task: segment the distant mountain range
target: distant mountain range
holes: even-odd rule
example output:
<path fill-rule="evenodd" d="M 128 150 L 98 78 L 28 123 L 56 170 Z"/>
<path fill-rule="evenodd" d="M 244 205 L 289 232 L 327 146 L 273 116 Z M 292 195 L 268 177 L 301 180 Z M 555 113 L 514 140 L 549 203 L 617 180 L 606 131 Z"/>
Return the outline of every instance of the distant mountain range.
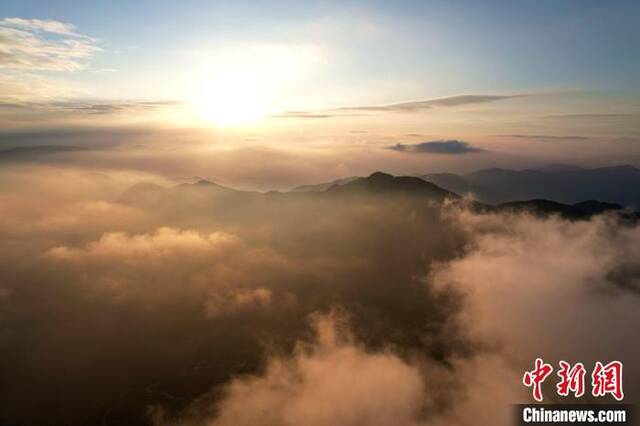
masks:
<path fill-rule="evenodd" d="M 640 210 L 640 169 L 627 165 L 589 169 L 563 164 L 552 164 L 537 169 L 515 170 L 492 168 L 461 175 L 450 173 L 436 173 L 419 176 L 423 180 L 433 183 L 441 188 L 463 196 L 470 195 L 479 202 L 490 204 L 498 204 L 526 200 L 548 200 L 571 205 L 588 200 L 596 200 L 616 204 L 636 210 Z M 294 188 L 291 192 L 322 192 L 334 186 L 343 186 L 360 178 L 350 177 L 316 185 L 307 185 Z"/>
<path fill-rule="evenodd" d="M 360 178 L 358 176 L 349 177 L 335 180 L 329 182 L 318 184 L 306 185 L 298 186 L 292 189 L 291 192 L 322 192 L 328 189 L 333 186 L 339 185 L 343 185 L 350 182 Z"/>
<path fill-rule="evenodd" d="M 169 188 L 147 183 L 140 183 L 127 190 L 120 198 L 120 202 L 151 208 L 155 206 L 171 204 L 177 213 L 182 209 L 201 211 L 204 215 L 243 215 L 251 209 L 266 207 L 289 202 L 304 203 L 325 200 L 337 199 L 345 203 L 358 202 L 358 197 L 399 197 L 411 200 L 429 200 L 440 202 L 445 200 L 462 201 L 463 197 L 457 193 L 418 177 L 401 176 L 397 177 L 381 172 L 375 172 L 369 176 L 343 179 L 335 182 L 296 188 L 289 192 L 279 192 L 275 191 L 264 193 L 234 190 L 206 180 L 182 184 Z M 570 219 L 584 219 L 596 214 L 613 211 L 628 219 L 638 219 L 638 214 L 625 209 L 620 204 L 589 199 L 574 203 L 563 203 L 543 198 L 528 199 L 498 203 L 485 203 L 477 201 L 464 201 L 466 205 L 478 211 L 487 212 L 510 211 L 527 211 L 544 216 L 551 214 L 557 214 Z M 568 173 L 568 171 L 529 171 L 517 172 L 495 169 L 469 174 L 475 176 L 506 172 L 528 175 L 531 173 L 548 174 Z M 463 177 L 455 175 L 439 174 L 448 178 L 452 176 Z"/>
<path fill-rule="evenodd" d="M 437 173 L 420 176 L 424 179 L 450 191 L 463 195 L 470 194 L 479 201 L 492 204 L 532 199 L 546 199 L 562 203 L 573 204 L 587 200 L 598 200 L 636 209 L 640 209 L 640 169 L 627 165 L 621 166 L 586 169 L 561 165 L 554 165 L 536 169 L 530 169 L 518 171 L 498 168 L 482 170 L 462 175 L 447 173 Z"/>

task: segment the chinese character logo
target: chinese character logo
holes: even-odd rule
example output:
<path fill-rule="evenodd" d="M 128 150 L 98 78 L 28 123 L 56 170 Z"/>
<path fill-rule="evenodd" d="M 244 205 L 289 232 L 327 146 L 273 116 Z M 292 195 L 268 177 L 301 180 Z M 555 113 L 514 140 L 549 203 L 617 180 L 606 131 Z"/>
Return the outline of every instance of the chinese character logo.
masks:
<path fill-rule="evenodd" d="M 592 394 L 594 397 L 603 396 L 607 394 L 611 394 L 618 401 L 622 400 L 624 396 L 622 388 L 622 370 L 623 366 L 621 362 L 617 361 L 613 361 L 603 366 L 602 362 L 596 362 L 592 375 Z"/>
<path fill-rule="evenodd" d="M 537 358 L 535 362 L 535 367 L 532 371 L 528 371 L 524 373 L 523 380 L 523 384 L 528 387 L 533 387 L 533 396 L 536 401 L 541 402 L 543 399 L 541 386 L 545 379 L 550 375 L 553 370 L 552 366 L 548 364 L 545 364 L 541 358 Z"/>
<path fill-rule="evenodd" d="M 563 396 L 568 396 L 570 392 L 573 392 L 575 397 L 581 397 L 584 393 L 584 380 L 586 371 L 582 363 L 578 363 L 571 367 L 566 361 L 560 361 L 559 363 L 561 368 L 557 374 L 561 380 L 556 386 L 558 395 Z"/>
<path fill-rule="evenodd" d="M 592 396 L 601 397 L 609 394 L 620 402 L 624 396 L 622 385 L 622 372 L 623 364 L 619 361 L 613 361 L 605 365 L 597 361 L 591 374 Z M 560 379 L 556 386 L 557 394 L 563 398 L 573 394 L 577 399 L 585 394 L 585 381 L 586 371 L 584 365 L 579 362 L 573 365 L 560 360 L 557 375 Z M 553 371 L 553 367 L 545 362 L 540 358 L 536 358 L 533 370 L 525 372 L 522 381 L 525 386 L 532 387 L 533 398 L 539 402 L 543 402 L 542 384 Z"/>

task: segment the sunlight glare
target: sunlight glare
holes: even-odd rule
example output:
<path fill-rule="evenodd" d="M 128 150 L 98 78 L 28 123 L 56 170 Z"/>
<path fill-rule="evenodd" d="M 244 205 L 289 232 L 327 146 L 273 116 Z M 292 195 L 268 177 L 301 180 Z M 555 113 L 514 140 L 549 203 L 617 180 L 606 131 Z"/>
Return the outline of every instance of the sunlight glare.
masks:
<path fill-rule="evenodd" d="M 188 101 L 194 115 L 200 119 L 219 127 L 250 125 L 270 114 L 276 113 L 280 105 L 287 101 L 287 97 L 302 78 L 309 65 L 314 62 L 317 55 L 313 48 L 305 47 L 281 46 L 244 46 L 240 48 L 221 50 L 209 55 L 201 55 L 209 58 L 205 60 L 200 57 L 198 66 L 194 67 L 196 71 L 190 77 L 191 85 Z"/>
<path fill-rule="evenodd" d="M 241 72 L 231 73 L 227 75 L 214 77 L 211 81 L 202 81 L 200 87 L 200 92 L 192 98 L 191 104 L 197 116 L 216 125 L 224 126 L 248 124 L 256 121 L 265 115 L 265 107 L 261 89 L 255 78 L 250 74 Z"/>

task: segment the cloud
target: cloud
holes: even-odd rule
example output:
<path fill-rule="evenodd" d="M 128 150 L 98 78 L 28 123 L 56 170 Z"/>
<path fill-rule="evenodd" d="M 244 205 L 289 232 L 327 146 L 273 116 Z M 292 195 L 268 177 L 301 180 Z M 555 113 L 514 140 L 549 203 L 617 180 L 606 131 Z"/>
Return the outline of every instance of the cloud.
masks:
<path fill-rule="evenodd" d="M 237 238 L 233 235 L 222 233 L 214 233 L 202 236 L 198 232 L 179 230 L 165 227 L 157 230 L 152 234 L 146 234 L 131 236 L 120 232 L 106 233 L 97 241 L 91 243 L 86 248 L 78 249 L 62 246 L 55 247 L 48 251 L 46 255 L 57 259 L 77 261 L 86 261 L 90 259 L 116 261 L 123 259 L 135 260 L 156 259 L 163 261 L 186 254 L 190 256 L 215 256 L 218 251 L 227 249 L 229 245 L 237 244 Z"/>
<path fill-rule="evenodd" d="M 0 157 L 7 159 L 17 159 L 24 160 L 35 159 L 50 154 L 87 150 L 98 147 L 114 146 L 126 141 L 130 141 L 147 133 L 144 129 L 134 128 L 110 129 L 106 131 L 95 128 L 53 128 L 49 129 L 41 129 L 0 132 Z"/>
<path fill-rule="evenodd" d="M 640 227 L 603 217 L 577 222 L 515 214 L 477 214 L 456 205 L 437 205 L 419 196 L 358 195 L 233 193 L 210 185 L 137 185 L 125 200 L 122 194 L 133 183 L 143 181 L 163 183 L 158 176 L 19 165 L 0 167 L 0 310 L 3 320 L 0 348 L 4 350 L 2 384 L 8 390 L 0 402 L 0 424 L 144 424 L 148 412 L 157 425 L 296 424 L 350 426 L 355 424 L 428 426 L 485 424 L 508 425 L 513 404 L 531 399 L 519 380 L 537 355 L 549 362 L 562 355 L 573 362 L 620 358 L 625 364 L 625 394 L 636 401 L 640 378 L 633 366 L 639 348 L 627 342 L 640 326 L 638 280 L 640 265 Z"/>
<path fill-rule="evenodd" d="M 0 224 L 0 309 L 8 328 L 0 337 L 0 348 L 15 348 L 3 361 L 3 385 L 14 391 L 0 403 L 2 423 L 16 418 L 31 424 L 96 422 L 129 424 L 150 405 L 161 405 L 171 415 L 211 390 L 218 393 L 240 374 L 258 375 L 272 348 L 288 359 L 296 342 L 308 340 L 308 316 L 315 312 L 327 312 L 339 305 L 349 312 L 351 331 L 357 344 L 337 344 L 334 353 L 325 358 L 308 355 L 323 369 L 335 360 L 357 375 L 353 362 L 363 362 L 370 385 L 389 385 L 406 397 L 420 395 L 420 380 L 412 375 L 416 368 L 402 359 L 403 353 L 416 352 L 438 360 L 472 351 L 455 328 L 441 328 L 460 303 L 452 292 L 433 293 L 417 279 L 428 267 L 424 258 L 450 258 L 460 243 L 454 230 L 436 226 L 438 212 L 428 204 L 421 205 L 420 214 L 391 198 L 362 199 L 357 205 L 323 197 L 220 193 L 214 186 L 181 186 L 167 190 L 148 185 L 122 205 L 112 190 L 128 179 L 123 172 L 100 176 L 80 170 L 73 173 L 45 167 L 1 167 L 0 212 L 4 220 Z M 379 415 L 413 415 L 414 409 L 398 398 L 393 406 L 380 407 Z M 75 397 L 50 399 L 62 378 Z M 367 418 L 371 402 L 356 400 L 360 418 Z M 330 389 L 332 375 L 315 394 L 319 396 Z M 300 395 L 299 417 L 311 401 Z M 378 399 L 390 393 L 379 388 L 370 392 Z M 43 409 L 36 412 L 27 408 L 36 402 Z M 309 380 L 323 377 L 319 367 Z M 38 341 L 37 347 L 28 344 L 28 357 L 24 341 Z M 24 399 L 26 387 L 38 390 Z M 385 347 L 395 347 L 393 353 L 383 354 Z M 319 417 L 323 410 L 309 407 Z M 307 220 L 317 214 L 323 220 Z M 126 367 L 127 375 L 116 374 Z"/>
<path fill-rule="evenodd" d="M 420 101 L 407 102 L 378 106 L 362 106 L 344 107 L 335 109 L 332 111 L 380 111 L 391 112 L 395 111 L 402 112 L 411 112 L 429 109 L 436 107 L 453 107 L 492 102 L 520 97 L 527 96 L 522 94 L 517 95 L 458 95 L 440 98 L 431 99 Z"/>
<path fill-rule="evenodd" d="M 305 111 L 288 111 L 284 113 L 270 116 L 270 117 L 275 118 L 288 118 L 315 119 L 319 119 L 335 117 L 337 115 L 333 114 L 320 113 Z"/>
<path fill-rule="evenodd" d="M 255 288 L 242 290 L 235 292 L 219 293 L 215 293 L 207 300 L 205 309 L 209 317 L 216 317 L 235 312 L 239 312 L 245 310 L 249 311 L 264 308 L 271 308 L 273 297 L 272 291 L 266 288 Z M 295 303 L 295 299 L 291 299 L 291 303 Z"/>
<path fill-rule="evenodd" d="M 43 156 L 68 153 L 76 151 L 82 151 L 88 148 L 75 146 L 53 145 L 34 145 L 36 146 L 17 147 L 6 149 L 0 149 L 0 161 L 16 161 L 25 160 L 29 161 L 36 160 Z M 2 139 L 0 135 L 0 142 Z"/>
<path fill-rule="evenodd" d="M 517 134 L 501 134 L 495 136 L 500 137 L 511 138 L 532 139 L 536 139 L 559 140 L 589 140 L 593 138 L 585 136 L 569 135 L 565 136 L 549 135 L 539 135 Z"/>
<path fill-rule="evenodd" d="M 84 112 L 84 113 L 101 115 L 121 113 L 151 112 L 155 112 L 164 110 L 178 106 L 183 105 L 183 102 L 170 100 L 158 100 L 154 101 L 132 101 L 113 103 L 108 103 L 72 102 L 41 104 L 37 106 L 42 108 L 74 112 Z"/>
<path fill-rule="evenodd" d="M 443 140 L 439 141 L 433 141 L 414 144 L 403 144 L 399 143 L 388 148 L 400 152 L 415 153 L 451 154 L 461 154 L 479 152 L 484 152 L 485 150 L 473 146 L 466 142 L 457 140 Z"/>
<path fill-rule="evenodd" d="M 87 36 L 73 32 L 74 26 L 60 22 L 48 20 L 27 20 L 19 18 L 6 18 L 0 22 L 0 68 L 11 70 L 50 71 L 76 71 L 86 67 L 85 61 L 94 55 L 100 49 L 95 40 Z"/>
<path fill-rule="evenodd" d="M 15 27 L 32 31 L 41 31 L 56 34 L 85 37 L 75 32 L 75 27 L 74 25 L 53 20 L 27 19 L 14 17 L 12 18 L 6 18 L 0 21 L 0 25 Z"/>
<path fill-rule="evenodd" d="M 418 101 L 406 102 L 384 105 L 370 105 L 352 106 L 313 111 L 288 111 L 282 114 L 271 116 L 274 118 L 288 118 L 313 119 L 343 117 L 355 115 L 359 113 L 374 112 L 417 112 L 437 108 L 448 108 L 492 102 L 527 96 L 526 94 L 519 94 L 515 95 L 459 95 Z"/>
<path fill-rule="evenodd" d="M 395 151 L 383 148 L 389 145 L 389 141 L 377 147 L 364 141 L 349 145 L 321 142 L 317 139 L 309 139 L 317 148 L 310 150 L 299 147 L 281 147 L 274 138 L 262 135 L 259 144 L 243 142 L 241 137 L 235 142 L 231 135 L 211 129 L 175 128 L 152 126 L 77 126 L 55 127 L 59 122 L 31 130 L 16 130 L 0 132 L 0 150 L 20 147 L 55 145 L 85 147 L 84 151 L 57 152 L 53 155 L 45 149 L 31 152 L 34 162 L 59 167 L 77 167 L 85 169 L 135 170 L 156 173 L 169 178 L 180 176 L 206 176 L 219 183 L 233 187 L 257 190 L 287 189 L 304 184 L 330 181 L 346 176 L 366 176 L 377 170 L 386 170 L 392 173 L 404 173 L 408 170 L 421 170 L 434 168 L 447 169 L 454 163 L 474 160 L 471 167 L 494 165 L 495 155 L 397 155 Z M 30 159 L 28 151 L 24 151 L 20 156 L 20 164 L 27 164 Z M 247 167 L 237 167 L 241 163 Z"/>
<path fill-rule="evenodd" d="M 213 426 L 247 426 L 263 424 L 289 426 L 304 424 L 311 426 L 326 426 L 389 425 L 393 424 L 414 425 L 427 401 L 424 385 L 418 368 L 409 364 L 391 352 L 369 352 L 353 337 L 335 313 L 316 315 L 311 318 L 315 336 L 312 342 L 299 341 L 293 356 L 277 357 L 270 360 L 263 375 L 239 378 L 232 381 L 224 391 L 225 396 L 218 404 L 219 413 L 214 420 L 208 423 Z M 161 415 L 156 415 L 156 426 L 163 424 Z"/>
<path fill-rule="evenodd" d="M 38 102 L 50 102 L 54 99 L 64 99 L 80 95 L 77 89 L 68 84 L 58 80 L 55 81 L 44 75 L 40 75 L 38 71 L 16 70 L 5 69 L 0 75 L 0 107 L 6 110 L 13 108 L 24 114 L 29 103 Z"/>
<path fill-rule="evenodd" d="M 512 405 L 530 400 L 531 396 L 520 382 L 522 374 L 539 355 L 554 365 L 561 359 L 593 365 L 596 360 L 618 359 L 629 365 L 639 356 L 638 348 L 626 342 L 639 324 L 637 289 L 621 286 L 611 276 L 611 271 L 638 266 L 640 228 L 623 226 L 604 216 L 581 222 L 569 222 L 556 218 L 543 219 L 521 214 L 477 214 L 455 208 L 449 213 L 468 233 L 470 244 L 464 254 L 433 269 L 424 281 L 440 289 L 456 288 L 464 294 L 464 308 L 449 317 L 451 323 L 465 324 L 469 339 L 484 342 L 483 350 L 468 358 L 451 357 L 447 368 L 420 357 L 404 357 L 389 347 L 376 350 L 368 349 L 352 335 L 347 320 L 334 312 L 327 315 L 312 315 L 314 339 L 299 341 L 291 355 L 272 354 L 263 372 L 232 379 L 221 393 L 199 400 L 175 423 L 158 408 L 154 412 L 156 426 L 209 424 L 215 426 L 262 424 L 300 424 L 349 426 L 359 424 L 385 425 L 397 423 L 416 426 L 489 424 L 507 425 L 512 423 Z M 625 376 L 626 397 L 640 392 L 640 374 L 629 369 Z M 545 401 L 558 403 L 562 401 L 551 386 L 544 390 Z M 637 286 L 637 280 L 627 277 L 624 282 Z"/>
<path fill-rule="evenodd" d="M 580 360 L 591 365 L 597 359 L 619 359 L 626 361 L 638 358 L 638 348 L 627 345 L 630 329 L 640 325 L 640 316 L 636 311 L 638 303 L 638 279 L 627 274 L 624 287 L 617 280 L 616 271 L 633 271 L 639 263 L 640 226 L 627 227 L 605 216 L 581 222 L 568 222 L 557 218 L 541 219 L 526 215 L 499 214 L 476 215 L 465 212 L 457 217 L 473 237 L 474 248 L 464 256 L 443 266 L 433 277 L 441 285 L 454 285 L 470 296 L 469 304 L 462 314 L 461 321 L 471 321 L 473 333 L 485 340 L 488 336 L 500 343 L 504 357 L 530 362 L 533 352 L 555 360 L 564 359 Z M 639 392 L 640 374 L 636 371 L 629 375 L 629 387 Z"/>
<path fill-rule="evenodd" d="M 11 108 L 17 108 L 36 111 L 58 112 L 65 113 L 81 113 L 95 115 L 105 115 L 123 113 L 134 113 L 155 112 L 162 111 L 185 104 L 181 101 L 167 100 L 143 101 L 137 101 L 133 100 L 129 101 L 112 103 L 110 102 L 95 102 L 76 100 L 74 101 L 21 102 L 8 102 L 4 103 L 0 101 L 0 107 Z"/>
<path fill-rule="evenodd" d="M 608 119 L 631 118 L 638 117 L 639 113 L 584 113 L 580 114 L 562 114 L 548 115 L 543 118 L 557 119 L 584 120 L 597 119 Z"/>

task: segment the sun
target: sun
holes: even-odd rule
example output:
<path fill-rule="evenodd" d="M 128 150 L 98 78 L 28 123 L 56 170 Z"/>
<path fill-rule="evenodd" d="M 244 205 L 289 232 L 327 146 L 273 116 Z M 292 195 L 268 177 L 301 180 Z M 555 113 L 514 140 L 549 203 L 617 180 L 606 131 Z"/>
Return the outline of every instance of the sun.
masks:
<path fill-rule="evenodd" d="M 206 49 L 197 55 L 186 73 L 187 79 L 187 102 L 190 107 L 192 115 L 217 127 L 233 127 L 254 124 L 263 118 L 282 110 L 284 105 L 289 103 L 297 92 L 296 85 L 302 82 L 320 56 L 317 49 L 308 46 L 282 45 L 238 45 L 238 46 L 216 49 L 210 52 Z"/>
<path fill-rule="evenodd" d="M 238 70 L 237 71 L 211 76 L 209 79 L 205 78 L 197 84 L 190 102 L 193 111 L 196 116 L 217 126 L 234 126 L 254 123 L 266 115 L 266 105 L 264 93 L 264 88 L 260 86 L 260 81 L 252 74 Z"/>

